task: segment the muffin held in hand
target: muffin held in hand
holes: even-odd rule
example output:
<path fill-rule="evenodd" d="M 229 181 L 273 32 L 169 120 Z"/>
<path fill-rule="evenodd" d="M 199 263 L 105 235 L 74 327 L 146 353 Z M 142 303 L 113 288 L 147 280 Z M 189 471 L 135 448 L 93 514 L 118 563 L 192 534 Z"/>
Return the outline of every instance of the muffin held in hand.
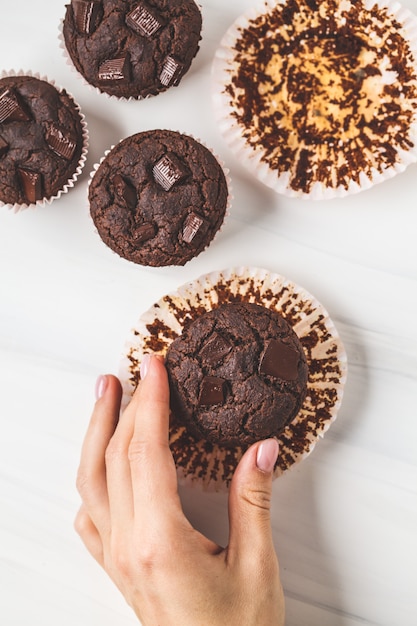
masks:
<path fill-rule="evenodd" d="M 132 262 L 147 266 L 183 265 L 204 250 L 212 240 L 222 225 L 228 205 L 228 183 L 222 167 L 210 150 L 188 135 L 166 130 L 151 130 L 135 134 L 123 140 L 109 151 L 96 170 L 90 182 L 89 191 L 90 212 L 98 232 L 104 243 L 120 256 Z"/>
<path fill-rule="evenodd" d="M 116 97 L 138 99 L 157 94 L 178 85 L 198 51 L 202 24 L 201 12 L 194 0 L 132 0 L 71 0 L 67 7 L 63 25 L 63 35 L 65 48 L 75 68 L 88 83 L 100 91 Z"/>
<path fill-rule="evenodd" d="M 299 412 L 306 394 L 308 374 L 306 357 L 298 337 L 288 322 L 277 312 L 259 305 L 245 302 L 222 305 L 200 316 L 187 326 L 181 335 L 172 342 L 167 351 L 166 362 L 170 382 L 172 410 L 175 418 L 184 423 L 195 437 L 225 446 L 248 445 L 258 440 L 279 435 Z"/>
<path fill-rule="evenodd" d="M 19 208 L 37 204 L 54 199 L 74 183 L 84 164 L 87 147 L 87 132 L 83 117 L 78 106 L 64 89 L 59 90 L 49 82 L 30 75 L 6 75 L 0 79 L 0 202 Z"/>

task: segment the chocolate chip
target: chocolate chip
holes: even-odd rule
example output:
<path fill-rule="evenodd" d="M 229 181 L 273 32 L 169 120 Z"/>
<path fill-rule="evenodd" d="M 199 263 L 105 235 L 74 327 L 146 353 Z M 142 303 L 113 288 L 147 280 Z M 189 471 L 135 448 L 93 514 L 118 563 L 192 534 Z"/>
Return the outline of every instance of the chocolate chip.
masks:
<path fill-rule="evenodd" d="M 157 231 L 156 225 L 152 222 L 147 222 L 149 223 L 144 223 L 139 226 L 134 230 L 133 237 L 135 243 L 142 243 L 145 241 L 152 239 L 156 235 Z"/>
<path fill-rule="evenodd" d="M 0 95 L 0 123 L 18 121 L 27 121 L 31 119 L 29 114 L 25 109 L 25 107 L 21 99 L 16 91 L 6 88 Z"/>
<path fill-rule="evenodd" d="M 77 0 L 71 0 L 71 3 L 74 15 L 74 19 L 77 31 L 81 34 L 85 34 L 89 35 L 95 31 L 100 21 L 101 15 L 101 3 L 97 1 Z"/>
<path fill-rule="evenodd" d="M 0 158 L 6 154 L 8 150 L 9 146 L 9 145 L 0 135 Z"/>
<path fill-rule="evenodd" d="M 215 377 L 206 376 L 202 381 L 199 398 L 198 402 L 199 406 L 210 406 L 224 403 L 225 397 L 225 391 L 226 383 L 224 379 Z"/>
<path fill-rule="evenodd" d="M 168 55 L 165 59 L 159 78 L 161 84 L 167 87 L 173 84 L 177 84 L 184 66 L 171 55 Z"/>
<path fill-rule="evenodd" d="M 259 370 L 261 374 L 265 374 L 276 378 L 286 380 L 296 380 L 298 375 L 299 354 L 290 346 L 279 340 L 271 340 L 268 344 L 261 359 Z"/>
<path fill-rule="evenodd" d="M 58 155 L 69 161 L 72 159 L 76 148 L 76 142 L 72 140 L 66 135 L 64 130 L 52 123 L 48 125 L 45 135 L 45 139 L 49 147 Z"/>
<path fill-rule="evenodd" d="M 143 3 L 139 3 L 126 17 L 126 24 L 141 35 L 146 37 L 150 37 L 158 31 L 162 27 L 164 23 L 158 14 Z"/>
<path fill-rule="evenodd" d="M 123 204 L 124 204 L 130 209 L 135 208 L 137 204 L 137 195 L 136 190 L 132 184 L 128 181 L 120 174 L 116 174 L 113 179 L 113 184 L 115 195 L 122 200 Z"/>
<path fill-rule="evenodd" d="M 203 231 L 207 225 L 206 221 L 196 213 L 193 212 L 188 215 L 184 221 L 182 231 L 182 238 L 185 243 L 191 244 L 195 239 L 198 233 Z"/>
<path fill-rule="evenodd" d="M 130 77 L 130 62 L 129 55 L 127 54 L 120 57 L 104 61 L 100 66 L 98 76 L 99 80 L 103 82 L 128 82 Z"/>
<path fill-rule="evenodd" d="M 41 199 L 42 199 L 42 175 L 38 172 L 37 172 L 23 168 L 18 168 L 18 173 L 25 197 L 28 203 L 32 204 Z"/>
<path fill-rule="evenodd" d="M 188 174 L 188 172 L 180 160 L 172 153 L 167 153 L 154 164 L 153 171 L 153 175 L 155 180 L 165 191 L 169 191 L 174 185 L 185 178 Z"/>
<path fill-rule="evenodd" d="M 231 343 L 224 337 L 218 333 L 214 332 L 200 351 L 200 355 L 204 362 L 212 366 L 217 365 L 232 349 Z"/>

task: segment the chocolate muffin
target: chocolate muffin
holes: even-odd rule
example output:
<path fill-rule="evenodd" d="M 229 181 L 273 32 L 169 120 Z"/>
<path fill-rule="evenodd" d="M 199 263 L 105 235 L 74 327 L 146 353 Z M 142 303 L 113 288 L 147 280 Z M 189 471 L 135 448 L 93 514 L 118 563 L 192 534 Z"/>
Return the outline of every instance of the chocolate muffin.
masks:
<path fill-rule="evenodd" d="M 84 163 L 86 148 L 86 127 L 78 106 L 64 89 L 59 90 L 49 82 L 29 75 L 17 75 L 0 78 L 0 202 L 17 206 L 28 206 L 55 197 L 70 183 L 72 184 Z"/>
<path fill-rule="evenodd" d="M 224 220 L 228 201 L 228 186 L 224 171 L 210 150 L 191 137 L 177 132 L 166 130 L 151 130 L 135 134 L 123 140 L 110 150 L 92 177 L 89 188 L 90 212 L 98 232 L 105 244 L 120 256 L 135 263 L 150 266 L 183 265 L 201 252 L 212 240 Z"/>
<path fill-rule="evenodd" d="M 186 424 L 191 433 L 198 438 L 226 446 L 250 444 L 258 440 L 279 435 L 299 412 L 306 393 L 308 373 L 307 361 L 300 341 L 289 323 L 274 310 L 247 301 L 222 305 L 200 316 L 186 327 L 181 335 L 172 342 L 167 351 L 166 362 L 170 383 L 172 411 L 175 418 Z"/>
<path fill-rule="evenodd" d="M 106 0 L 71 0 L 67 7 L 63 25 L 63 35 L 65 47 L 74 66 L 87 82 L 103 92 L 117 97 L 138 99 L 157 94 L 178 85 L 198 51 L 202 24 L 201 13 L 194 0 Z"/>

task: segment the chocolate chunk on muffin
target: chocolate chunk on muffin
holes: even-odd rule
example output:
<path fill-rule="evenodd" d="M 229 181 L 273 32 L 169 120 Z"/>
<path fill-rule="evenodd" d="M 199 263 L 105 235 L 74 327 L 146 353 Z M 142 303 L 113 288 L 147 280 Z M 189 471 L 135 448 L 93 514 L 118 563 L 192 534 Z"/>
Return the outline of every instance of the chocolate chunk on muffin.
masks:
<path fill-rule="evenodd" d="M 90 182 L 89 191 L 90 212 L 98 232 L 104 243 L 120 256 L 135 263 L 150 266 L 182 265 L 203 251 L 212 240 L 222 224 L 226 213 L 229 193 L 226 177 L 222 167 L 210 150 L 191 137 L 174 131 L 162 130 L 151 130 L 132 135 L 113 147 L 98 167 Z"/>
<path fill-rule="evenodd" d="M 224 304 L 200 316 L 186 327 L 181 335 L 172 342 L 167 351 L 166 362 L 170 384 L 172 410 L 175 418 L 183 422 L 194 436 L 225 446 L 248 445 L 258 440 L 279 435 L 299 412 L 306 394 L 308 374 L 307 361 L 300 341 L 289 323 L 275 310 L 247 302 Z"/>
<path fill-rule="evenodd" d="M 78 106 L 64 89 L 59 90 L 49 82 L 30 75 L 12 75 L 0 78 L 0 202 L 16 206 L 26 206 L 54 198 L 65 188 L 70 181 L 74 181 L 79 170 L 84 164 L 86 148 L 86 127 Z"/>
<path fill-rule="evenodd" d="M 194 0 L 108 0 L 71 0 L 67 7 L 63 25 L 63 34 L 65 47 L 74 66 L 87 82 L 103 92 L 118 97 L 139 99 L 162 92 L 173 86 L 177 86 L 190 67 L 193 59 L 198 52 L 202 23 L 201 13 Z"/>

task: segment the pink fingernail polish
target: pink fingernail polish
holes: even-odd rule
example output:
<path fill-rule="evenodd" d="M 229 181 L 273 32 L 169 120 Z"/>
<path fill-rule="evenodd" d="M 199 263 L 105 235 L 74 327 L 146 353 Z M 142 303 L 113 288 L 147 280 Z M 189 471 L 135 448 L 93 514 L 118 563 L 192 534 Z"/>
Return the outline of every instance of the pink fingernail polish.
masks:
<path fill-rule="evenodd" d="M 101 398 L 104 394 L 107 387 L 108 381 L 108 380 L 106 375 L 100 375 L 97 379 L 95 387 L 95 396 L 97 400 Z"/>
<path fill-rule="evenodd" d="M 256 463 L 258 468 L 259 469 L 264 472 L 269 473 L 273 471 L 278 455 L 279 449 L 279 445 L 276 439 L 271 438 L 266 440 L 261 443 L 257 451 Z"/>
<path fill-rule="evenodd" d="M 140 375 L 141 379 L 144 379 L 149 369 L 150 362 L 151 358 L 151 354 L 144 354 L 140 365 Z"/>

